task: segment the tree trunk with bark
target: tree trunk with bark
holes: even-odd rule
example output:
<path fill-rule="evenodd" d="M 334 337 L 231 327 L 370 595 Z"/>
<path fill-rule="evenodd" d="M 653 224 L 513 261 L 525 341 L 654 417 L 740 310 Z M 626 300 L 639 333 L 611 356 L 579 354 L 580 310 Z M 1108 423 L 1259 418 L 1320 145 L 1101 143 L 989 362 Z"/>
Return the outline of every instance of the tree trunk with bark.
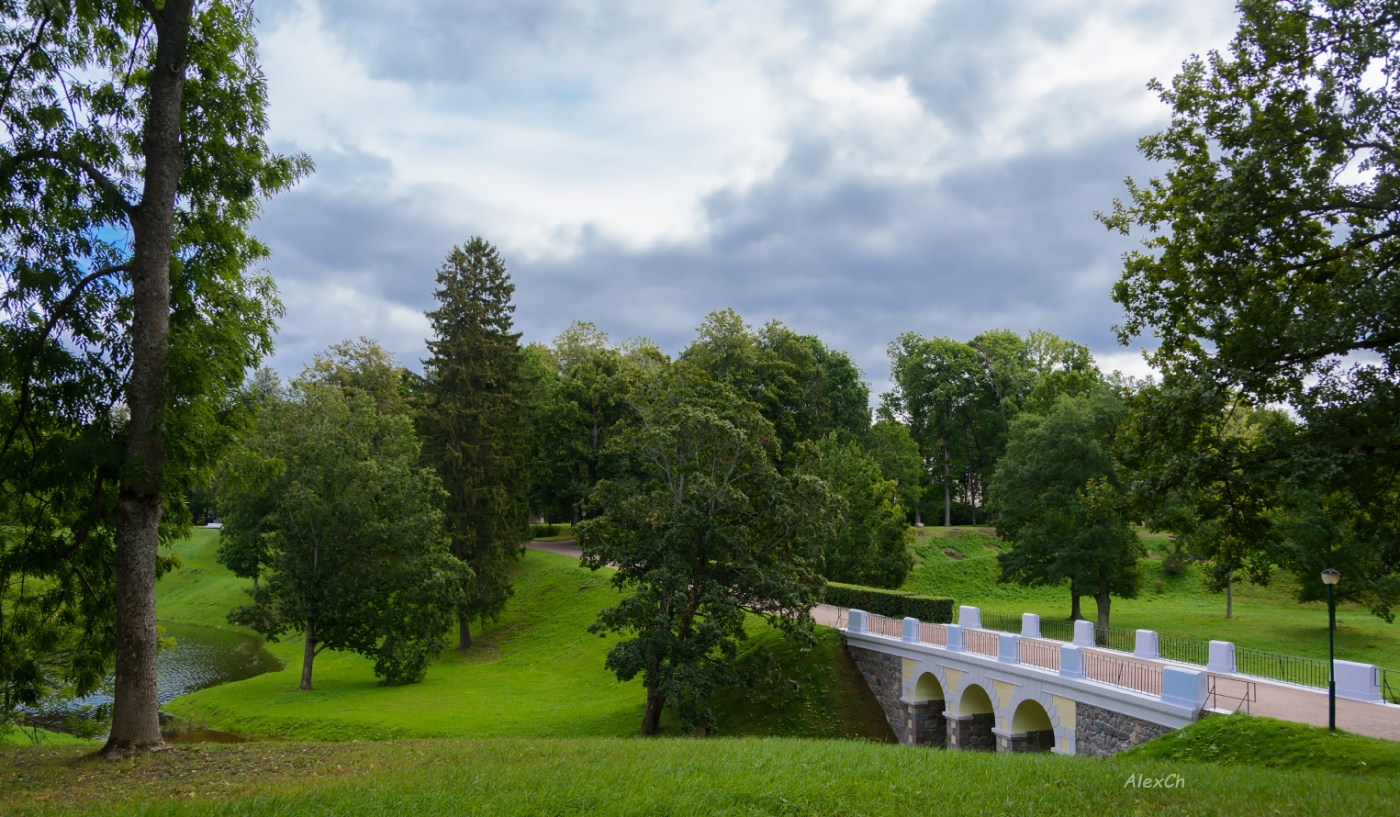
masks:
<path fill-rule="evenodd" d="M 1110 614 L 1111 598 L 1109 590 L 1109 581 L 1106 577 L 1100 580 L 1098 591 L 1095 596 L 1097 611 L 1097 626 L 1106 632 L 1110 625 Z"/>
<path fill-rule="evenodd" d="M 655 687 L 648 687 L 648 695 L 640 732 L 643 735 L 655 735 L 659 730 L 659 722 L 664 706 L 664 696 L 656 694 Z"/>
<path fill-rule="evenodd" d="M 459 613 L 459 641 L 458 650 L 465 651 L 472 647 L 472 641 L 470 631 L 470 616 L 465 613 Z"/>
<path fill-rule="evenodd" d="M 951 527 L 951 500 L 949 479 L 950 473 L 950 466 L 948 453 L 945 446 L 943 453 L 944 455 L 944 477 L 943 481 L 944 497 L 944 527 Z"/>
<path fill-rule="evenodd" d="M 1076 587 L 1071 584 L 1071 604 L 1070 621 L 1076 621 L 1083 620 L 1081 604 L 1081 597 Z"/>
<path fill-rule="evenodd" d="M 103 755 L 115 759 L 165 747 L 159 729 L 157 687 L 157 643 L 154 588 L 159 526 L 162 514 L 161 482 L 165 461 L 165 443 L 158 426 L 166 388 L 165 363 L 169 332 L 170 298 L 170 264 L 173 242 L 173 214 L 183 162 L 180 143 L 183 92 L 193 0 L 170 0 L 152 14 L 157 41 L 155 61 L 150 77 L 149 104 L 142 148 L 145 170 L 142 200 L 130 212 L 134 252 L 130 267 L 132 307 L 131 330 L 131 373 L 127 392 L 130 426 L 116 518 L 115 597 L 115 679 L 112 728 Z"/>
<path fill-rule="evenodd" d="M 308 623 L 305 630 L 304 651 L 302 673 L 300 682 L 299 691 L 310 691 L 312 687 L 312 677 L 314 660 L 316 656 L 316 645 L 314 625 Z"/>
<path fill-rule="evenodd" d="M 1227 597 L 1226 616 L 1227 620 L 1233 620 L 1233 571 L 1230 571 L 1227 576 Z"/>

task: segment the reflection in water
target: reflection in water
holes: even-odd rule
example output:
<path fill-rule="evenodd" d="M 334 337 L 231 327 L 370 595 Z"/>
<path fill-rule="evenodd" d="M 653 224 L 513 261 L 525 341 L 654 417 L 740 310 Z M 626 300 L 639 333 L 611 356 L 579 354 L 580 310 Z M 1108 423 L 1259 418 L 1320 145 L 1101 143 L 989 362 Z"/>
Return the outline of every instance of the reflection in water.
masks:
<path fill-rule="evenodd" d="M 212 627 L 185 624 L 163 623 L 164 636 L 175 640 L 175 647 L 161 651 L 158 657 L 158 700 L 162 706 L 180 696 L 219 684 L 246 679 L 282 668 L 282 662 L 264 647 L 261 639 L 256 636 Z M 101 690 L 85 697 L 60 702 L 32 720 L 57 725 L 71 717 L 82 717 L 112 700 L 111 680 Z"/>

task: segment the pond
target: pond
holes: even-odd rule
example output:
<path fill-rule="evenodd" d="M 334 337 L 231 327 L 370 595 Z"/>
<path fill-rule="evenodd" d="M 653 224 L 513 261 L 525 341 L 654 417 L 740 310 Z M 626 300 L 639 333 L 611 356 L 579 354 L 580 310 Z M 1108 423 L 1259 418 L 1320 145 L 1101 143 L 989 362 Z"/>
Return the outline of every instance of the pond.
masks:
<path fill-rule="evenodd" d="M 165 637 L 175 639 L 175 646 L 161 651 L 158 657 L 158 700 L 161 705 L 186 694 L 223 683 L 242 680 L 281 669 L 283 663 L 265 648 L 261 637 L 214 627 L 162 622 Z M 71 721 L 88 717 L 95 710 L 112 701 L 110 682 L 103 689 L 88 696 L 57 702 L 29 719 L 33 722 L 67 731 L 79 731 Z"/>

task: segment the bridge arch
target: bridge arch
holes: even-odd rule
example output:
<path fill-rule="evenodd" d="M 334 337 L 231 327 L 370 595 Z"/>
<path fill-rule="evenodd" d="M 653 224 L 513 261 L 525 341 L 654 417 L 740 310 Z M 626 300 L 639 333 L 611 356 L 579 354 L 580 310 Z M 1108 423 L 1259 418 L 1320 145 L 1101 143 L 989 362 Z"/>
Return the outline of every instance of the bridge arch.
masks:
<path fill-rule="evenodd" d="M 990 715 L 995 711 L 990 697 L 984 688 L 978 684 L 974 683 L 968 685 L 961 694 L 958 704 L 958 717 L 980 715 Z"/>
<path fill-rule="evenodd" d="M 1007 747 L 1010 751 L 1023 752 L 1050 752 L 1055 743 L 1054 726 L 1047 710 L 1038 700 L 1026 699 L 1019 704 L 1013 713 Z"/>
<path fill-rule="evenodd" d="M 942 685 L 935 674 L 931 672 L 926 672 L 918 677 L 913 694 L 913 700 L 917 702 L 940 702 L 945 700 L 945 694 Z"/>

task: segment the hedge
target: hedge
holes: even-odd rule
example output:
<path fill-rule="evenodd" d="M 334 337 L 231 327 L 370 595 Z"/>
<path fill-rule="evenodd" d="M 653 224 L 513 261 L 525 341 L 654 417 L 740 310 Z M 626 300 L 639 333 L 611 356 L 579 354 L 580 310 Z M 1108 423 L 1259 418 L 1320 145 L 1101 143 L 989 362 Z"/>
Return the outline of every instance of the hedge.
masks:
<path fill-rule="evenodd" d="M 950 598 L 923 596 L 904 591 L 891 590 L 831 582 L 826 585 L 825 602 L 838 607 L 859 609 L 867 612 L 894 618 L 914 617 L 922 621 L 933 623 L 951 623 L 954 600 Z"/>

